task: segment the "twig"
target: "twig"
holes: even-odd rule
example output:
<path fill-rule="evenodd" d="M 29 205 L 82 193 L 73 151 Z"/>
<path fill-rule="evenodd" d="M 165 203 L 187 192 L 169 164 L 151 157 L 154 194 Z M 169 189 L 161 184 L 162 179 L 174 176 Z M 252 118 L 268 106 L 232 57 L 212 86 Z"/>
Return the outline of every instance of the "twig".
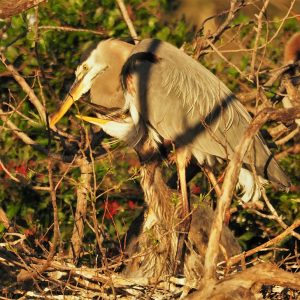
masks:
<path fill-rule="evenodd" d="M 51 26 L 47 25 L 49 26 L 39 26 L 38 29 L 41 30 L 53 30 L 71 32 L 78 32 L 91 33 L 97 35 L 102 35 L 102 36 L 106 34 L 106 30 L 105 29 L 95 30 L 87 29 L 77 28 L 66 26 Z"/>
<path fill-rule="evenodd" d="M 283 67 L 276 68 L 270 71 L 269 72 L 271 76 L 265 84 L 264 82 L 264 87 L 271 87 L 280 76 L 281 76 L 287 71 L 293 68 L 297 68 L 300 67 L 300 63 L 299 61 L 295 62 L 295 63 L 282 66 Z"/>
<path fill-rule="evenodd" d="M 243 5 L 242 1 L 232 0 L 230 2 L 230 7 L 229 12 L 225 21 L 221 26 L 219 26 L 218 30 L 213 34 L 211 42 L 215 42 L 219 37 L 225 30 L 231 22 L 233 19 L 236 13 Z"/>
<path fill-rule="evenodd" d="M 283 18 L 280 25 L 278 26 L 277 30 L 270 40 L 266 43 L 269 44 L 277 37 L 277 36 L 281 30 L 283 26 L 285 21 L 286 21 L 292 10 L 296 1 L 297 0 L 292 0 L 289 8 L 286 14 Z"/>
<path fill-rule="evenodd" d="M 27 83 L 23 77 L 20 74 L 14 67 L 12 64 L 8 63 L 7 59 L 6 58 L 2 52 L 0 52 L 0 59 L 7 69 L 9 71 L 10 71 L 15 80 L 19 83 L 23 90 L 29 97 L 30 102 L 32 103 L 37 110 L 41 119 L 44 124 L 46 124 L 46 116 L 45 109 L 42 105 L 40 101 L 37 97 L 32 89 Z"/>
<path fill-rule="evenodd" d="M 262 27 L 262 18 L 264 15 L 267 7 L 269 3 L 269 0 L 265 0 L 264 3 L 264 4 L 257 17 L 257 28 L 255 28 L 256 32 L 257 32 L 252 57 L 250 71 L 251 69 L 251 73 L 254 77 L 255 70 L 256 54 L 257 56 L 258 44 L 260 39 Z"/>
<path fill-rule="evenodd" d="M 210 167 L 206 165 L 203 166 L 204 171 L 209 179 L 218 197 L 222 196 L 221 195 L 221 189 L 219 185 L 218 181 L 212 171 Z"/>
<path fill-rule="evenodd" d="M 272 239 L 262 244 L 261 245 L 249 250 L 248 251 L 232 257 L 227 261 L 228 265 L 233 265 L 237 263 L 242 259 L 243 259 L 271 246 L 278 243 L 283 240 L 286 236 L 290 235 L 294 230 L 296 228 L 300 226 L 300 220 L 296 220 L 292 225 L 287 228 L 281 233 Z"/>
<path fill-rule="evenodd" d="M 34 272 L 22 270 L 18 275 L 17 278 L 18 281 L 27 281 L 27 280 L 36 278 L 38 275 L 42 273 L 49 268 L 54 257 L 56 252 L 56 248 L 58 244 L 60 234 L 59 229 L 58 211 L 57 207 L 56 198 L 56 193 L 54 187 L 53 179 L 52 164 L 50 157 L 48 160 L 49 186 L 50 188 L 50 193 L 53 209 L 53 215 L 54 229 L 53 240 L 50 246 L 50 250 L 46 261 L 44 265 L 41 267 L 36 268 Z"/>
<path fill-rule="evenodd" d="M 289 154 L 296 154 L 300 153 L 300 144 L 297 144 L 293 146 L 275 155 L 275 158 L 279 160 Z"/>
<path fill-rule="evenodd" d="M 129 16 L 128 12 L 124 3 L 123 0 L 116 0 L 119 6 L 120 10 L 127 25 L 130 32 L 131 36 L 133 39 L 135 44 L 137 44 L 139 39 L 133 24 Z"/>
<path fill-rule="evenodd" d="M 263 189 L 262 194 L 263 198 L 272 215 L 274 218 L 280 225 L 283 229 L 287 229 L 288 227 L 288 225 L 283 222 L 282 218 L 280 218 L 275 209 L 270 202 L 264 190 Z M 293 236 L 299 240 L 300 240 L 300 235 L 297 233 L 293 231 L 291 232 L 292 236 Z"/>
<path fill-rule="evenodd" d="M 11 172 L 8 172 L 10 171 L 6 168 L 1 159 L 0 160 L 0 166 L 5 173 L 14 181 L 20 183 L 20 180 L 11 174 Z"/>
<path fill-rule="evenodd" d="M 0 107 L 0 119 L 12 130 L 14 134 L 18 136 L 25 144 L 38 146 L 38 144 L 27 135 L 23 132 L 12 122 L 9 119 L 4 113 L 2 109 Z"/>
<path fill-rule="evenodd" d="M 218 29 L 212 35 L 208 36 L 205 43 L 201 43 L 200 45 L 196 45 L 197 51 L 196 49 L 197 54 L 193 56 L 197 60 L 201 54 L 201 52 L 209 47 L 210 45 L 211 44 L 207 43 L 207 39 L 209 39 L 210 43 L 214 44 L 220 37 L 227 28 L 228 30 L 230 24 L 238 10 L 239 10 L 244 6 L 243 1 L 231 0 L 230 3 L 230 8 L 226 19 Z"/>
<path fill-rule="evenodd" d="M 240 75 L 250 82 L 253 83 L 253 81 L 241 70 L 234 64 L 227 59 L 214 45 L 211 41 L 207 39 L 206 41 L 215 52 L 229 65 L 235 69 Z"/>
<path fill-rule="evenodd" d="M 19 106 L 15 107 L 9 103 L 6 102 L 2 103 L 13 110 L 3 113 L 6 115 L 13 115 L 15 113 L 22 117 L 25 120 L 29 123 L 35 126 L 39 125 L 37 124 L 39 123 L 35 121 L 25 115 L 21 112 L 20 112 L 18 108 L 20 107 L 23 102 L 23 100 L 17 105 Z"/>
<path fill-rule="evenodd" d="M 279 140 L 275 141 L 275 144 L 278 145 L 283 145 L 293 138 L 294 137 L 299 133 L 299 127 L 297 127 L 288 134 Z"/>

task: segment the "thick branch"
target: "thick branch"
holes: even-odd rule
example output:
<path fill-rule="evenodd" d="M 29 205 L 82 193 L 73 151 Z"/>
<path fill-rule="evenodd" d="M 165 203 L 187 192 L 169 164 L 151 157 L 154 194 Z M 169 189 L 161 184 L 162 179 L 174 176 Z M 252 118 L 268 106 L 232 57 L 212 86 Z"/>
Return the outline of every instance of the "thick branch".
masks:
<path fill-rule="evenodd" d="M 74 220 L 74 226 L 71 241 L 72 248 L 70 249 L 72 256 L 76 259 L 78 258 L 81 252 L 82 241 L 84 234 L 84 226 L 86 218 L 87 206 L 87 202 L 88 194 L 91 189 L 91 185 L 90 184 L 92 176 L 92 165 L 85 157 L 77 159 L 79 164 L 81 173 L 79 185 L 77 189 L 77 202 L 75 215 Z"/>
<path fill-rule="evenodd" d="M 0 2 L 0 19 L 4 19 L 18 14 L 23 12 L 43 2 L 45 2 L 45 0 L 3 0 L 1 1 Z"/>
<path fill-rule="evenodd" d="M 232 276 L 228 276 L 226 279 L 222 280 L 215 286 L 213 292 L 204 296 L 203 297 L 202 291 L 196 292 L 185 299 L 192 300 L 201 299 L 205 300 L 207 299 L 211 300 L 224 299 L 256 299 L 251 291 L 253 287 L 257 284 L 256 290 L 260 289 L 261 285 L 265 284 L 268 285 L 277 285 L 294 289 L 300 289 L 300 278 L 299 274 L 290 273 L 278 268 L 278 267 L 269 263 L 262 263 L 254 266 L 241 272 L 236 273 Z"/>

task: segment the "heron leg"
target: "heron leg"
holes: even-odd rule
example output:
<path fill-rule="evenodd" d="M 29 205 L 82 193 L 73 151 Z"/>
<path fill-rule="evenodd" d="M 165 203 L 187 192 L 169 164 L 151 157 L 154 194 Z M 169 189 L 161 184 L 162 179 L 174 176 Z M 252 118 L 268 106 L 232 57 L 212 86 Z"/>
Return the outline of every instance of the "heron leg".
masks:
<path fill-rule="evenodd" d="M 183 274 L 184 263 L 185 249 L 185 242 L 188 236 L 190 225 L 191 220 L 189 203 L 187 187 L 186 180 L 186 164 L 189 159 L 189 155 L 187 149 L 179 149 L 176 153 L 177 166 L 179 177 L 181 191 L 182 197 L 182 219 L 181 223 L 179 227 L 179 234 L 178 239 L 177 250 L 175 260 L 175 274 L 179 273 Z"/>

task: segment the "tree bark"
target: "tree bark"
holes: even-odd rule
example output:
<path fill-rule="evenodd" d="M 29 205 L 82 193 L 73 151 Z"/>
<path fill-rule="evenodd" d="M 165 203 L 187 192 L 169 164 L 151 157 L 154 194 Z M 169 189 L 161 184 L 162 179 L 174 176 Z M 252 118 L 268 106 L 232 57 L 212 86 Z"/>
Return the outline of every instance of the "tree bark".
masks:
<path fill-rule="evenodd" d="M 45 0 L 13 0 L 15 1 L 9 0 L 0 0 L 0 19 L 3 19 L 8 18 L 23 12 L 43 2 L 45 2 Z"/>
<path fill-rule="evenodd" d="M 74 259 L 78 259 L 82 250 L 82 242 L 84 235 L 84 228 L 86 219 L 88 196 L 91 190 L 91 186 L 92 172 L 92 166 L 90 162 L 84 157 L 80 159 L 80 169 L 81 173 L 79 185 L 77 189 L 77 201 L 75 217 L 72 237 L 71 239 L 71 243 L 70 256 L 73 256 Z"/>
<path fill-rule="evenodd" d="M 219 281 L 210 292 L 203 295 L 202 291 L 197 291 L 188 296 L 185 300 L 196 300 L 200 299 L 205 300 L 210 300 L 233 299 L 238 300 L 251 299 L 255 299 L 255 293 L 258 293 L 262 285 L 277 285 L 293 289 L 300 289 L 300 275 L 298 274 L 285 271 L 270 263 L 262 263 L 237 273 Z"/>

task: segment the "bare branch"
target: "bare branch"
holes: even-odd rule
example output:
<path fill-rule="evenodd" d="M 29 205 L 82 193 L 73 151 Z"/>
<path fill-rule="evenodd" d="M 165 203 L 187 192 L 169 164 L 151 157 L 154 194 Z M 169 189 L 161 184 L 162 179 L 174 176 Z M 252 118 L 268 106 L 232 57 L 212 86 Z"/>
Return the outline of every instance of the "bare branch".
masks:
<path fill-rule="evenodd" d="M 299 274 L 292 273 L 285 271 L 270 263 L 262 263 L 243 271 L 227 277 L 219 282 L 210 293 L 203 295 L 202 291 L 195 292 L 186 298 L 184 299 L 191 300 L 201 299 L 204 300 L 237 299 L 254 299 L 254 293 L 260 289 L 263 284 L 270 285 L 278 285 L 295 289 L 300 289 L 300 278 Z"/>
<path fill-rule="evenodd" d="M 52 163 L 50 157 L 48 160 L 49 186 L 50 188 L 50 193 L 53 209 L 54 229 L 53 240 L 51 244 L 50 245 L 50 250 L 46 261 L 45 264 L 40 267 L 38 267 L 33 271 L 23 270 L 18 274 L 17 279 L 19 281 L 26 281 L 30 279 L 33 279 L 37 277 L 51 266 L 51 263 L 55 255 L 60 235 L 59 229 L 58 210 L 56 200 L 56 193 L 54 187 L 53 178 Z"/>
<path fill-rule="evenodd" d="M 70 254 L 72 254 L 73 258 L 76 259 L 78 258 L 81 252 L 82 241 L 84 234 L 84 228 L 87 210 L 87 201 L 89 192 L 91 189 L 92 167 L 90 161 L 89 163 L 85 156 L 81 158 L 76 158 L 79 165 L 81 175 L 79 180 L 79 184 L 77 188 L 77 201 L 76 210 L 74 218 L 74 223 L 73 232 L 71 240 L 71 245 Z"/>
<path fill-rule="evenodd" d="M 269 0 L 265 0 L 262 9 L 261 9 L 259 14 L 255 17 L 257 17 L 257 28 L 255 28 L 256 32 L 256 36 L 254 48 L 251 63 L 251 73 L 254 77 L 255 69 L 255 65 L 257 53 L 259 40 L 260 40 L 262 27 L 262 19 L 264 15 L 266 10 L 269 3 Z"/>
<path fill-rule="evenodd" d="M 9 120 L 8 116 L 4 113 L 2 109 L 0 107 L 0 118 L 4 123 L 3 127 L 6 124 L 18 138 L 20 138 L 25 144 L 38 146 L 38 144 L 27 135 L 18 128 L 14 123 Z"/>
<path fill-rule="evenodd" d="M 275 221 L 276 220 L 284 230 L 288 228 L 288 225 L 284 223 L 284 222 L 280 216 L 279 216 L 277 212 L 273 206 L 270 202 L 265 192 L 266 191 L 262 191 L 262 195 L 264 200 L 272 215 Z M 292 231 L 291 234 L 296 238 L 299 240 L 300 240 L 300 235 L 294 231 Z"/>
<path fill-rule="evenodd" d="M 23 12 L 43 2 L 45 2 L 45 0 L 4 0 L 0 1 L 0 19 L 4 19 Z"/>
<path fill-rule="evenodd" d="M 118 4 L 124 19 L 129 29 L 131 36 L 133 39 L 135 44 L 137 44 L 139 39 L 133 24 L 130 18 L 127 10 L 123 0 L 116 0 Z"/>
<path fill-rule="evenodd" d="M 283 239 L 292 233 L 294 229 L 300 226 L 300 220 L 296 220 L 293 224 L 286 229 L 280 234 L 278 235 L 274 238 L 259 246 L 241 254 L 231 257 L 228 262 L 229 265 L 232 265 L 242 260 L 243 259 L 267 248 L 282 241 Z"/>
<path fill-rule="evenodd" d="M 30 102 L 32 103 L 37 110 L 41 119 L 44 124 L 46 124 L 46 116 L 45 109 L 42 105 L 40 101 L 37 97 L 32 89 L 27 83 L 23 77 L 20 74 L 14 67 L 13 65 L 8 63 L 6 58 L 2 52 L 0 52 L 0 59 L 7 69 L 22 88 L 23 90 L 29 97 Z"/>
<path fill-rule="evenodd" d="M 102 36 L 107 34 L 106 30 L 104 29 L 93 30 L 89 29 L 77 28 L 66 26 L 55 26 L 46 25 L 42 26 L 39 26 L 38 29 L 41 30 L 54 30 L 59 31 L 74 32 L 78 32 L 91 33 L 96 35 L 100 35 Z"/>

